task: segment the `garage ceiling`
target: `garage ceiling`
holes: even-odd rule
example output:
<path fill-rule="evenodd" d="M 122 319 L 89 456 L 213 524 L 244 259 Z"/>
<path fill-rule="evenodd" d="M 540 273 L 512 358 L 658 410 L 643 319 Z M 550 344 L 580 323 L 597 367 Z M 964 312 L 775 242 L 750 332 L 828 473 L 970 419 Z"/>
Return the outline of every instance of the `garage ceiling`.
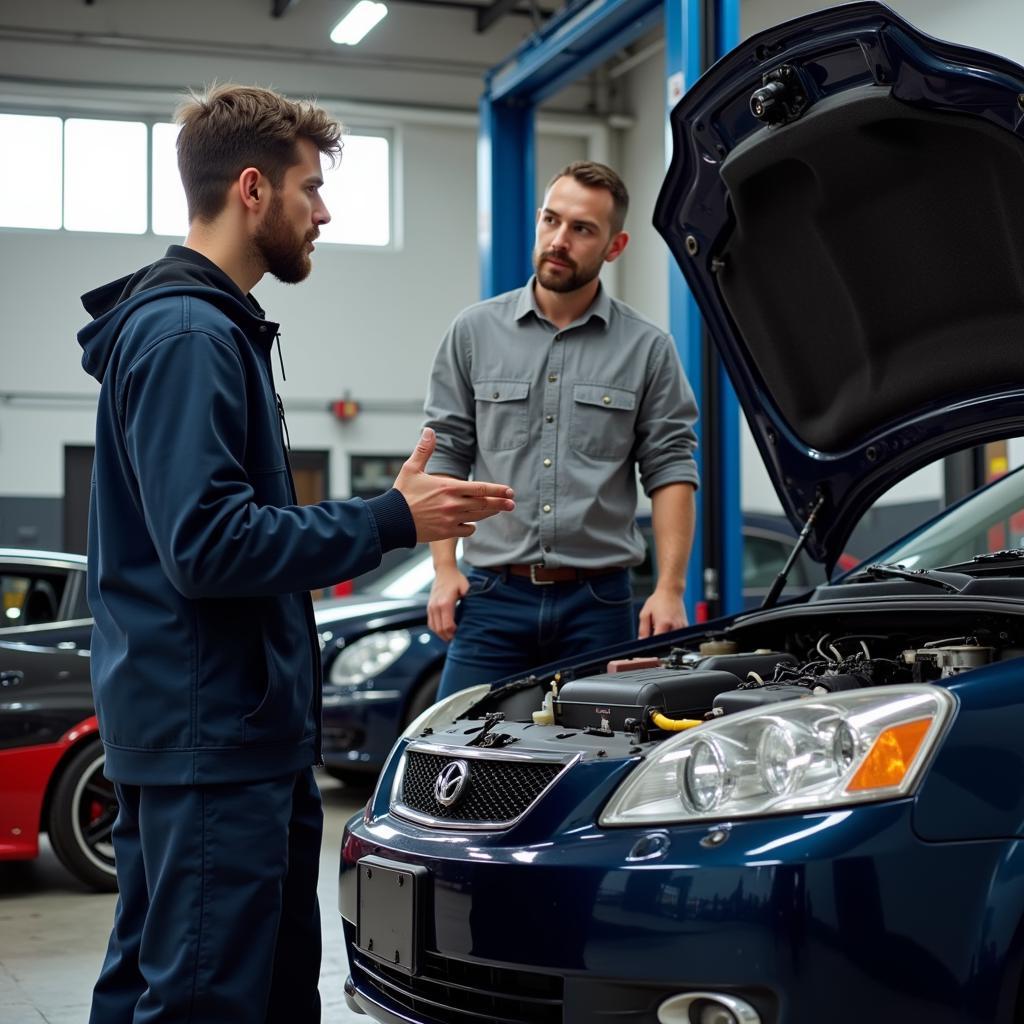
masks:
<path fill-rule="evenodd" d="M 476 109 L 485 71 L 502 62 L 566 3 L 561 0 L 387 0 L 390 14 L 356 46 L 337 46 L 328 39 L 332 28 L 353 7 L 353 0 L 177 0 L 1 0 L 0 5 L 0 85 L 40 82 L 57 89 L 62 84 L 170 92 L 216 79 L 257 82 L 289 93 L 370 102 Z M 562 93 L 552 107 L 568 112 L 594 112 L 593 85 L 581 82 Z"/>
<path fill-rule="evenodd" d="M 540 27 L 558 7 L 547 7 L 533 0 L 390 0 L 392 2 L 461 9 L 471 12 L 477 32 L 485 32 L 503 17 L 514 15 L 524 16 L 531 19 L 535 27 Z M 282 17 L 298 4 L 301 0 L 270 0 L 271 16 L 277 18 Z M 96 0 L 83 0 L 87 4 L 92 5 Z"/>

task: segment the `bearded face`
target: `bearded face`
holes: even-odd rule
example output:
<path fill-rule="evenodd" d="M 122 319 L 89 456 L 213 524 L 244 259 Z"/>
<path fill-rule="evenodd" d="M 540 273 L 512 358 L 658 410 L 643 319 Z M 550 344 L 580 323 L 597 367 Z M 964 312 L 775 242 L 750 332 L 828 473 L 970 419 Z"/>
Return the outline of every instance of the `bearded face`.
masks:
<path fill-rule="evenodd" d="M 589 287 L 599 275 L 604 263 L 616 259 L 629 238 L 621 229 L 621 220 L 616 220 L 613 196 L 606 189 L 588 186 L 567 175 L 556 179 L 547 191 L 542 208 L 538 211 L 532 260 L 539 286 L 553 293 L 571 293 Z"/>
<path fill-rule="evenodd" d="M 565 251 L 556 248 L 542 249 L 539 244 L 533 251 L 533 265 L 538 280 L 542 286 L 553 292 L 566 293 L 574 291 L 587 285 L 598 276 L 610 246 L 588 259 L 579 261 L 569 256 Z"/>
<path fill-rule="evenodd" d="M 282 196 L 275 191 L 262 224 L 253 238 L 253 245 L 266 270 L 283 283 L 298 283 L 308 276 L 312 267 L 310 256 L 313 241 L 318 237 L 319 231 L 315 228 L 304 230 L 296 228 L 286 216 Z"/>

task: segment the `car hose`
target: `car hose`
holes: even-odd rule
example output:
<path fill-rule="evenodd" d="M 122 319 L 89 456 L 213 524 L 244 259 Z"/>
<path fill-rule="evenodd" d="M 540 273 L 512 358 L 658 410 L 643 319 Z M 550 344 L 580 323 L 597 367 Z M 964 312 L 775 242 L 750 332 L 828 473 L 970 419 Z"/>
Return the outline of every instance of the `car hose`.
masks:
<path fill-rule="evenodd" d="M 656 727 L 665 731 L 683 731 L 697 726 L 702 724 L 702 720 L 696 719 L 672 719 L 655 710 L 651 710 L 651 721 Z"/>

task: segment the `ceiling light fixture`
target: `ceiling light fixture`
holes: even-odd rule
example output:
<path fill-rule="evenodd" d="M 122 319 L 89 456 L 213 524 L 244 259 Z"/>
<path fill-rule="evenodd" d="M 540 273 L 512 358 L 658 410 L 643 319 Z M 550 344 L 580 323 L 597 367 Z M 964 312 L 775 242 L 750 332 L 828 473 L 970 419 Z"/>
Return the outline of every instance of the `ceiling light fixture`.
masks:
<path fill-rule="evenodd" d="M 371 29 L 387 15 L 388 11 L 386 4 L 369 0 L 360 0 L 333 29 L 330 35 L 331 40 L 337 44 L 357 45 Z"/>

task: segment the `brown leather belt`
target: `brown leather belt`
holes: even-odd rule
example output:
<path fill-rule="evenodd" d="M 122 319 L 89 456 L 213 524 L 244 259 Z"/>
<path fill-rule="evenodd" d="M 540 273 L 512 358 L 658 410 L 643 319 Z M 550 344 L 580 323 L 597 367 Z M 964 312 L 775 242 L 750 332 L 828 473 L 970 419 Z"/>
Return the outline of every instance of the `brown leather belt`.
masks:
<path fill-rule="evenodd" d="M 491 571 L 505 573 L 512 576 L 527 577 L 535 584 L 549 584 L 559 582 L 579 582 L 590 578 L 624 570 L 620 567 L 597 568 L 547 567 L 541 564 L 531 564 L 521 563 L 497 567 L 493 567 Z"/>

